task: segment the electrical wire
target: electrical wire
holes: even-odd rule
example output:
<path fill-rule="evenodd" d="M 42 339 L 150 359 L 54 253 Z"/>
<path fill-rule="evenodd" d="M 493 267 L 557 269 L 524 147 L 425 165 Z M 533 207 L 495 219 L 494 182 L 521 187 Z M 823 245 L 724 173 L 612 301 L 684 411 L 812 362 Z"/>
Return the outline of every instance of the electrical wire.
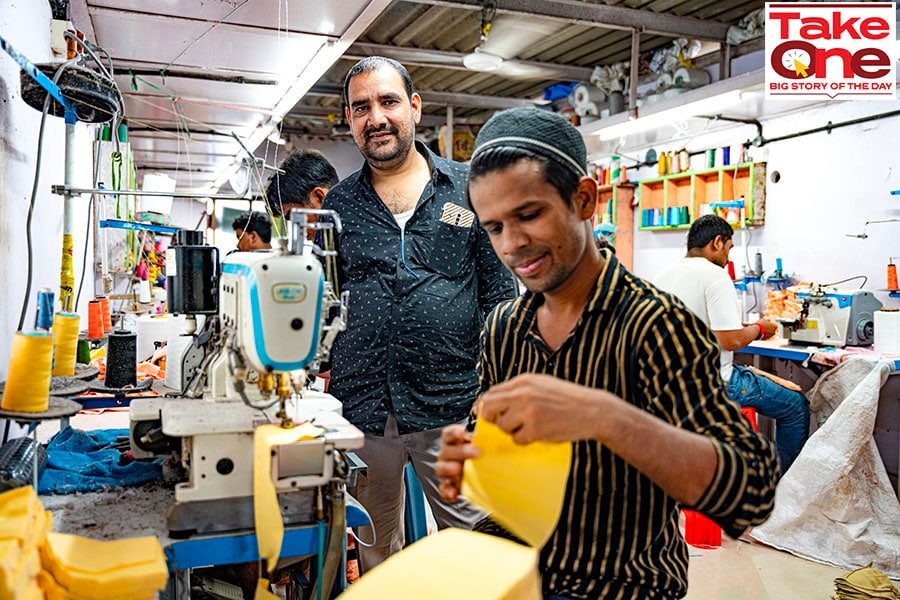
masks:
<path fill-rule="evenodd" d="M 838 284 L 843 283 L 857 279 L 863 279 L 862 283 L 859 287 L 860 290 L 866 285 L 867 281 L 867 275 L 857 275 L 830 283 L 820 284 L 823 286 L 834 286 Z"/>
<path fill-rule="evenodd" d="M 44 100 L 38 136 L 38 146 L 35 161 L 35 173 L 26 221 L 27 264 L 25 293 L 20 313 L 17 330 L 22 330 L 23 328 L 30 297 L 33 275 L 33 254 L 32 225 L 34 209 L 41 170 L 42 147 L 46 120 L 52 100 L 52 95 L 48 92 Z M 80 59 L 76 57 L 61 64 L 57 69 L 52 79 L 54 85 L 58 82 L 65 70 L 76 63 Z"/>

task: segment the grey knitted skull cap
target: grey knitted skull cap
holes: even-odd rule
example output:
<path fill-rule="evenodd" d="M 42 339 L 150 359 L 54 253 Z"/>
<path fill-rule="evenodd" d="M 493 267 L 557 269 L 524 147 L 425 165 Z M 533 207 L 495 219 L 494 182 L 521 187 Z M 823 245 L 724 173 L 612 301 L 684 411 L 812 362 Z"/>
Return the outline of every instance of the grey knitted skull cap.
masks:
<path fill-rule="evenodd" d="M 500 112 L 487 121 L 476 137 L 472 157 L 473 162 L 480 153 L 488 149 L 500 147 L 512 147 L 528 150 L 574 172 L 580 177 L 586 176 L 586 149 L 582 136 L 570 122 L 556 113 L 536 108 L 514 108 Z"/>

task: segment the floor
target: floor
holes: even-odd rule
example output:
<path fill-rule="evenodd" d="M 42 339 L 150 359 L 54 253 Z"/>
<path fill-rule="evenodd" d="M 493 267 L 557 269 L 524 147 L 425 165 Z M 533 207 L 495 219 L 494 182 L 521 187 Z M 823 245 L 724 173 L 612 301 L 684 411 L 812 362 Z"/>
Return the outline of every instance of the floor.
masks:
<path fill-rule="evenodd" d="M 833 579 L 845 573 L 844 569 L 809 561 L 760 544 L 734 540 L 724 537 L 721 548 L 709 550 L 690 547 L 689 588 L 686 600 L 780 600 L 785 599 L 828 600 L 834 592 Z"/>

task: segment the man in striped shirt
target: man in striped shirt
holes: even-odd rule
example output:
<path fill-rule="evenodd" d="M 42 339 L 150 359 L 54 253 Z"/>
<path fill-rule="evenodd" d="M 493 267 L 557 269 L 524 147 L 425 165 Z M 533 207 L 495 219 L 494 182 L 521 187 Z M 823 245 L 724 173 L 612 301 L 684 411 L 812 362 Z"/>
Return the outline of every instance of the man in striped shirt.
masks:
<path fill-rule="evenodd" d="M 564 118 L 535 109 L 514 109 L 495 116 L 478 134 L 469 174 L 470 201 L 498 256 L 529 290 L 523 296 L 498 306 L 487 319 L 480 365 L 480 414 L 524 444 L 537 440 L 572 443 L 572 461 L 564 504 L 556 529 L 540 552 L 539 566 L 546 598 L 676 598 L 686 594 L 688 550 L 677 526 L 680 506 L 704 512 L 733 537 L 766 518 L 773 504 L 777 465 L 771 443 L 754 433 L 737 405 L 727 397 L 719 372 L 719 349 L 709 328 L 675 298 L 625 270 L 610 251 L 599 251 L 592 242 L 591 223 L 597 200 L 597 184 L 586 174 L 586 152 L 580 133 Z M 457 497 L 464 460 L 480 455 L 462 426 L 445 427 L 437 471 L 443 480 L 442 491 L 448 500 Z"/>

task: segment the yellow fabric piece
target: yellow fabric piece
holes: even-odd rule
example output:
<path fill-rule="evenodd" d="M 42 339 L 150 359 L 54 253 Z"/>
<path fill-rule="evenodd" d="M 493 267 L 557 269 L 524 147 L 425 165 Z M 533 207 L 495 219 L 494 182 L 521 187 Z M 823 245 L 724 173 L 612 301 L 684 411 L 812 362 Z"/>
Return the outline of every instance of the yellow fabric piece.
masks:
<path fill-rule="evenodd" d="M 254 600 L 279 600 L 279 598 L 270 592 L 268 591 L 269 581 L 266 579 L 262 578 L 258 580 L 258 584 L 254 596 Z"/>
<path fill-rule="evenodd" d="M 46 525 L 47 516 L 32 486 L 24 486 L 0 494 L 0 539 L 13 538 L 19 540 L 21 545 L 30 538 L 47 530 Z"/>
<path fill-rule="evenodd" d="M 472 501 L 486 509 L 499 523 L 536 548 L 540 548 L 546 543 L 557 524 L 561 510 L 571 463 L 571 444 L 535 442 L 527 445 L 516 444 L 512 437 L 493 423 L 480 418 L 476 425 L 472 443 L 481 450 L 481 457 L 465 461 L 461 493 Z"/>
<path fill-rule="evenodd" d="M 450 528 L 426 537 L 396 554 L 362 577 L 340 596 L 340 600 L 367 600 L 385 598 L 428 600 L 538 600 L 542 599 L 540 578 L 537 567 L 538 551 L 505 539 L 479 533 Z"/>
<path fill-rule="evenodd" d="M 266 559 L 268 572 L 270 576 L 276 567 L 283 539 L 284 527 L 274 483 L 271 476 L 272 447 L 276 446 L 290 444 L 319 437 L 325 430 L 311 423 L 307 422 L 297 427 L 287 429 L 276 425 L 262 425 L 255 430 L 254 445 L 254 512 L 258 551 L 261 558 Z"/>
<path fill-rule="evenodd" d="M 900 597 L 900 593 L 885 573 L 876 568 L 871 567 L 871 562 L 868 566 L 848 572 L 834 580 L 838 600 L 871 599 L 878 599 L 893 600 Z"/>
<path fill-rule="evenodd" d="M 164 553 L 156 537 L 149 536 L 107 541 L 99 541 L 72 535 L 51 532 L 41 550 L 42 565 L 61 586 L 65 587 L 72 596 L 85 600 L 98 600 L 118 596 L 137 598 L 151 596 L 156 591 L 164 589 L 168 576 Z"/>

